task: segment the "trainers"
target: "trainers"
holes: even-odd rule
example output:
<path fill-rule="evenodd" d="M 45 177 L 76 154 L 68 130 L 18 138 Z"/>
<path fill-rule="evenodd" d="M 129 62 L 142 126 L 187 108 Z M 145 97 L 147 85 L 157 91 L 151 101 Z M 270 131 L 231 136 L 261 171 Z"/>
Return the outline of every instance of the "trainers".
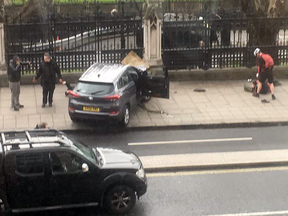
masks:
<path fill-rule="evenodd" d="M 260 98 L 259 97 L 259 93 L 256 93 L 252 95 L 252 96 Z"/>
<path fill-rule="evenodd" d="M 21 105 L 20 103 L 19 108 L 24 108 L 24 105 Z"/>
<path fill-rule="evenodd" d="M 52 107 L 52 103 L 48 105 L 50 106 L 48 107 Z"/>
<path fill-rule="evenodd" d="M 272 100 L 275 100 L 276 98 L 274 94 L 272 94 Z"/>
<path fill-rule="evenodd" d="M 45 104 L 41 104 L 43 105 L 40 107 L 44 108 L 45 106 Z"/>

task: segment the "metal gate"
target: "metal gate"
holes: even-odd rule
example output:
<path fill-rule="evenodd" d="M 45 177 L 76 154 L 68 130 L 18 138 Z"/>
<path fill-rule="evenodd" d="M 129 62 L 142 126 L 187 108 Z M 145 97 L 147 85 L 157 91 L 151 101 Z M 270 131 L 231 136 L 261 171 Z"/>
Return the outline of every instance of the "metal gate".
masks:
<path fill-rule="evenodd" d="M 23 68 L 24 73 L 35 73 L 41 63 L 45 52 L 49 52 L 58 63 L 62 71 L 66 72 L 81 71 L 86 69 L 95 62 L 114 63 L 120 63 L 123 58 L 132 50 L 142 57 L 143 53 L 142 24 L 142 16 L 124 16 L 123 12 L 118 14 L 108 13 L 104 14 L 99 8 L 92 16 L 82 16 L 77 18 L 63 17 L 53 14 L 46 19 L 28 20 L 22 21 L 21 16 L 18 23 L 9 23 L 6 18 L 5 26 L 6 46 L 6 61 L 17 55 L 24 61 L 29 61 L 32 63 L 30 67 Z"/>
<path fill-rule="evenodd" d="M 251 18 L 243 17 L 243 14 L 238 15 L 235 11 L 223 12 L 219 15 L 214 12 L 203 11 L 196 16 L 197 12 L 183 13 L 164 13 L 163 24 L 162 51 L 163 62 L 168 69 L 195 69 L 200 68 L 204 69 L 215 68 L 223 68 L 252 67 L 256 62 L 253 52 L 257 46 L 264 52 L 268 53 L 272 56 L 276 65 L 288 65 L 288 57 L 287 53 L 288 47 L 288 21 L 287 17 L 274 18 L 260 17 Z M 261 32 L 262 37 L 267 37 L 267 42 L 260 45 L 252 33 Z M 176 3 L 182 3 L 177 1 L 171 5 L 176 8 Z M 198 2 L 193 2 L 197 5 L 202 5 Z M 183 12 L 185 7 L 182 5 Z"/>

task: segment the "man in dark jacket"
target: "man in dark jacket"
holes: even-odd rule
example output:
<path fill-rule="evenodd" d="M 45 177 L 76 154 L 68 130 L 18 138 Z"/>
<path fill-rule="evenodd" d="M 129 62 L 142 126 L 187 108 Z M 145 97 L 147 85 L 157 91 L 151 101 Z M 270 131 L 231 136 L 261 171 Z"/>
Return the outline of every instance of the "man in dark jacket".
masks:
<path fill-rule="evenodd" d="M 59 67 L 55 61 L 51 59 L 49 53 L 45 53 L 44 56 L 44 60 L 41 64 L 39 69 L 36 75 L 33 80 L 34 82 L 37 80 L 41 77 L 41 84 L 43 92 L 43 95 L 42 108 L 44 108 L 47 102 L 47 95 L 48 97 L 49 107 L 51 107 L 52 106 L 54 89 L 55 89 L 56 77 L 56 73 L 59 80 L 61 84 L 63 82 Z"/>
<path fill-rule="evenodd" d="M 18 111 L 19 111 L 19 108 L 23 108 L 24 106 L 19 103 L 20 88 L 21 70 L 21 65 L 25 65 L 30 63 L 29 62 L 25 63 L 21 62 L 19 57 L 15 55 L 10 61 L 9 63 L 8 72 L 9 87 L 11 91 L 11 110 Z"/>

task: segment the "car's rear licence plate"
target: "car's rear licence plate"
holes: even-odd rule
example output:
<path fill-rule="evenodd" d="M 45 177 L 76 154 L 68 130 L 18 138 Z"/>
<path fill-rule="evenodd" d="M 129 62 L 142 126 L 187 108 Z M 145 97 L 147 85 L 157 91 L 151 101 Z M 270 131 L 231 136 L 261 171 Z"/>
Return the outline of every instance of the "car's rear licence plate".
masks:
<path fill-rule="evenodd" d="M 86 111 L 96 112 L 100 112 L 100 108 L 90 107 L 83 106 L 83 110 Z"/>

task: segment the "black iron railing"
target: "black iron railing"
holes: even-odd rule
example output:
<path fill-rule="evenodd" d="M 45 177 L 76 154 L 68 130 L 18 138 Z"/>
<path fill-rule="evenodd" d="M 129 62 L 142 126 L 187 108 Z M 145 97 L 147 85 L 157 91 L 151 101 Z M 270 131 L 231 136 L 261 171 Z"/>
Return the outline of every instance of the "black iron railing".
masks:
<path fill-rule="evenodd" d="M 46 19 L 28 20 L 25 17 L 25 23 L 20 14 L 19 22 L 11 23 L 7 17 L 5 25 L 6 39 L 6 56 L 7 61 L 17 54 L 23 61 L 31 61 L 31 66 L 23 68 L 23 73 L 35 73 L 39 67 L 45 52 L 49 52 L 58 63 L 62 71 L 69 72 L 86 70 L 92 63 L 99 62 L 120 63 L 123 58 L 132 50 L 136 52 L 141 58 L 143 56 L 142 21 L 142 17 L 137 15 L 133 16 L 127 12 L 127 15 L 118 13 L 114 14 L 101 12 L 100 5 L 93 15 L 81 16 L 76 18 L 67 16 L 64 17 L 56 14 L 50 14 Z M 124 7 L 122 2 L 121 6 Z"/>

